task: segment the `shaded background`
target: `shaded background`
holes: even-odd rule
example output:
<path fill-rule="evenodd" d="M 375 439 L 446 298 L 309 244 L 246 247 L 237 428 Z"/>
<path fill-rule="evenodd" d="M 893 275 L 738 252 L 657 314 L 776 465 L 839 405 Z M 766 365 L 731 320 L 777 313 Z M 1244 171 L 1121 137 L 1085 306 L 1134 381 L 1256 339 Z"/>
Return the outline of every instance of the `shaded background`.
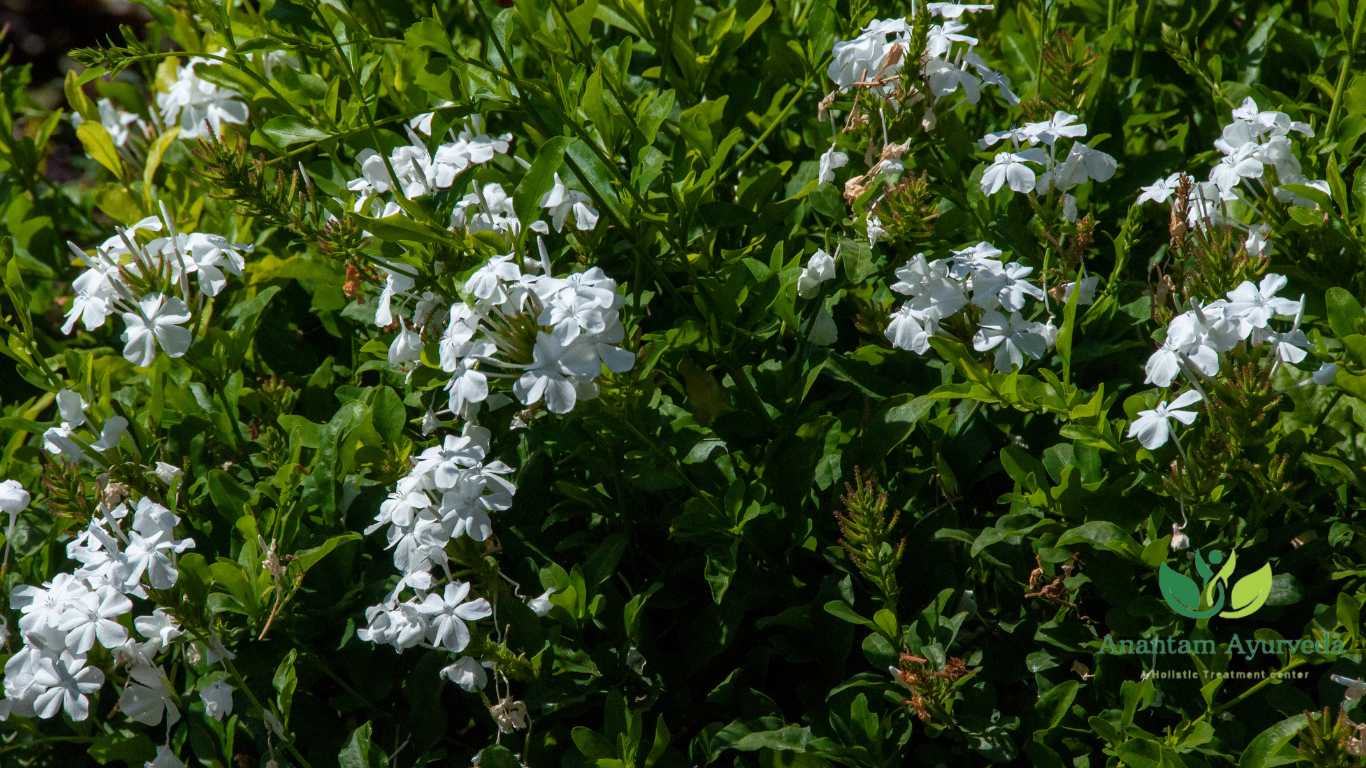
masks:
<path fill-rule="evenodd" d="M 12 52 L 11 65 L 33 64 L 33 99 L 48 107 L 55 106 L 61 99 L 61 78 L 70 63 L 65 53 L 73 48 L 91 46 L 110 37 L 118 40 L 118 25 L 142 26 L 149 18 L 143 9 L 128 0 L 0 0 L 0 29 L 8 29 L 5 38 L 0 45 Z"/>

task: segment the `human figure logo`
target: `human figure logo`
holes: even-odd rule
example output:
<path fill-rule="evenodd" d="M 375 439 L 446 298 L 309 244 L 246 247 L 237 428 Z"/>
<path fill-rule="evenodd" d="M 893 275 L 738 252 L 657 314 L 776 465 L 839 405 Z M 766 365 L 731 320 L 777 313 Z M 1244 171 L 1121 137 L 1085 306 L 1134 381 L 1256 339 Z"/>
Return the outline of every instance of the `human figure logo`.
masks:
<path fill-rule="evenodd" d="M 1200 619 L 1216 616 L 1233 619 L 1245 617 L 1259 609 L 1267 601 L 1272 586 L 1273 574 L 1269 563 L 1235 582 L 1231 582 L 1237 562 L 1237 553 L 1230 553 L 1225 563 L 1223 553 L 1213 549 L 1206 559 L 1198 549 L 1194 554 L 1195 568 L 1201 580 L 1199 585 L 1192 579 L 1180 573 L 1164 563 L 1159 570 L 1159 584 L 1164 600 L 1175 613 L 1186 617 Z"/>

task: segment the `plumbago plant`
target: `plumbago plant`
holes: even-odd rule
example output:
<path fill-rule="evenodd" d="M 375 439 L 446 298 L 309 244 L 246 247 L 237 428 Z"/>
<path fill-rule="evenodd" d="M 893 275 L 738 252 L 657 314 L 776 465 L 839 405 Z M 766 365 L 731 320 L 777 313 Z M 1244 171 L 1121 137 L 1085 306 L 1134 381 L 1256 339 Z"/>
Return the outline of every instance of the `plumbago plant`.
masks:
<path fill-rule="evenodd" d="M 0 52 L 0 344 L 1 764 L 638 766 L 733 765 L 1354 765 L 1363 751 L 1361 603 L 1366 592 L 1366 166 L 1366 4 L 1344 2 L 1019 2 L 410 0 L 143 0 L 150 23 L 72 55 L 59 109 L 36 104 L 27 67 Z M 1207 617 L 1235 562 L 1274 576 L 1232 588 L 1229 618 L 1188 619 L 1163 600 L 1158 568 L 1216 578 L 1188 607 Z"/>

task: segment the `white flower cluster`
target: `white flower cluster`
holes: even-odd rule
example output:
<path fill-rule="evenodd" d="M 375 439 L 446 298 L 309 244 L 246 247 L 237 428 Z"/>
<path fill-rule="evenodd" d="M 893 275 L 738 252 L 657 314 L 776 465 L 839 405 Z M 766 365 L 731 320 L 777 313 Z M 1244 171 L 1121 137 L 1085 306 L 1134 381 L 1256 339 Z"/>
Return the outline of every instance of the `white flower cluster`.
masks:
<path fill-rule="evenodd" d="M 941 322 L 970 306 L 980 309 L 979 328 L 973 337 L 973 348 L 980 352 L 995 351 L 995 369 L 1005 372 L 1023 364 L 1025 358 L 1040 359 L 1054 343 L 1057 330 L 1051 320 L 1040 322 L 1026 320 L 1022 314 L 1029 299 L 1044 300 L 1044 289 L 1027 280 L 1034 270 L 1018 262 L 1003 263 L 999 258 L 1003 252 L 989 243 L 983 242 L 954 252 L 950 258 L 928 261 L 923 253 L 915 256 L 895 272 L 899 280 L 891 286 L 891 290 L 909 297 L 892 315 L 885 334 L 895 347 L 923 355 L 929 350 L 931 337 L 940 333 Z M 1084 280 L 1078 302 L 1090 301 L 1087 291 L 1094 291 L 1094 281 L 1088 285 Z"/>
<path fill-rule="evenodd" d="M 1308 339 L 1299 327 L 1303 306 L 1303 297 L 1297 301 L 1277 296 L 1288 280 L 1282 275 L 1269 273 L 1257 284 L 1245 281 L 1220 299 L 1202 305 L 1194 302 L 1189 310 L 1177 316 L 1169 323 L 1163 345 L 1150 356 L 1145 366 L 1146 382 L 1166 388 L 1183 372 L 1193 383 L 1198 375 L 1207 377 L 1216 375 L 1220 367 L 1220 355 L 1245 342 L 1257 346 L 1270 343 L 1275 357 L 1274 365 L 1300 363 L 1307 355 Z M 1272 318 L 1292 318 L 1289 330 L 1277 330 L 1270 325 Z"/>
<path fill-rule="evenodd" d="M 452 304 L 445 319 L 433 311 L 440 303 L 429 293 L 417 302 L 411 326 L 400 318 L 400 329 L 389 349 L 389 362 L 398 368 L 413 365 L 420 359 L 423 335 L 440 333 L 439 354 L 441 368 L 452 376 L 446 386 L 451 414 L 470 420 L 484 403 L 496 408 L 508 398 L 490 394 L 489 378 L 513 379 L 512 392 L 525 407 L 543 402 L 548 410 L 558 414 L 569 413 L 579 401 L 595 398 L 603 366 L 618 374 L 634 367 L 635 354 L 618 346 L 625 336 L 618 309 L 624 300 L 613 281 L 597 266 L 562 278 L 549 275 L 549 263 L 543 251 L 541 263 L 531 262 L 525 272 L 512 255 L 495 256 L 471 275 L 463 286 L 465 299 Z M 381 295 L 377 322 L 394 317 L 389 301 L 413 283 L 392 272 L 385 293 Z"/>
<path fill-rule="evenodd" d="M 1306 179 L 1298 160 L 1292 152 L 1291 133 L 1313 136 L 1312 128 L 1306 123 L 1291 120 L 1286 113 L 1260 110 L 1250 96 L 1232 112 L 1232 122 L 1224 127 L 1214 145 L 1222 156 L 1210 173 L 1207 181 L 1192 184 L 1186 213 L 1187 225 L 1193 229 L 1202 229 L 1210 224 L 1236 227 L 1246 232 L 1245 250 L 1252 256 L 1269 256 L 1268 237 L 1271 228 L 1264 224 L 1242 224 L 1231 215 L 1228 204 L 1242 199 L 1242 191 L 1249 187 L 1265 189 L 1271 184 L 1268 169 L 1275 173 L 1274 196 L 1283 202 L 1303 207 L 1314 207 L 1315 203 L 1286 188 L 1289 184 L 1305 185 L 1329 194 L 1327 181 Z M 1178 172 L 1156 181 L 1141 190 L 1136 204 L 1169 202 L 1179 187 L 1182 173 Z"/>
<path fill-rule="evenodd" d="M 185 355 L 193 338 L 186 326 L 192 318 L 189 306 L 198 300 L 196 294 L 212 298 L 225 290 L 228 274 L 242 276 L 245 253 L 252 251 L 252 245 L 233 243 L 220 235 L 199 233 L 177 233 L 163 206 L 162 218 L 148 217 L 110 237 L 88 254 L 74 243 L 68 243 L 72 253 L 89 267 L 72 282 L 76 295 L 67 314 L 63 332 L 69 334 L 79 319 L 86 330 L 92 331 L 102 327 L 112 313 L 120 313 L 125 324 L 123 357 L 138 366 L 151 365 L 159 348 L 172 358 Z M 137 236 L 142 232 L 160 232 L 164 230 L 170 233 L 141 244 Z M 195 289 L 190 284 L 191 274 L 195 277 Z"/>
<path fill-rule="evenodd" d="M 492 535 L 490 513 L 509 509 L 516 488 L 506 477 L 514 470 L 499 460 L 487 460 L 490 433 L 482 427 L 467 426 L 463 435 L 446 435 L 442 444 L 425 449 L 413 462 L 413 469 L 397 483 L 365 534 L 384 528 L 400 579 L 384 602 L 366 609 L 368 626 L 357 633 L 362 640 L 392 647 L 399 652 L 419 646 L 461 654 L 472 642 L 469 624 L 494 615 L 492 606 L 484 597 L 470 599 L 471 586 L 451 576 L 446 545 L 463 536 L 482 543 Z M 483 662 L 464 654 L 440 673 L 470 692 L 481 690 L 488 681 Z"/>
<path fill-rule="evenodd" d="M 213 65 L 215 61 L 202 57 L 193 57 L 185 64 L 178 67 L 174 82 L 167 92 L 156 94 L 156 102 L 166 126 L 180 125 L 179 139 L 198 139 L 211 135 L 221 135 L 223 123 L 245 124 L 250 110 L 239 94 L 201 77 L 196 71 L 196 67 Z"/>
<path fill-rule="evenodd" d="M 89 696 L 102 687 L 106 674 L 89 659 L 96 646 L 106 649 L 120 666 L 127 666 L 129 679 L 119 699 L 119 709 L 132 719 L 150 726 L 179 719 L 172 686 L 154 658 L 183 633 L 171 616 L 159 609 L 134 617 L 134 598 L 147 599 L 148 589 L 167 590 L 179 580 L 175 556 L 195 546 L 190 538 L 176 538 L 174 530 L 180 519 L 165 507 L 144 496 L 130 509 L 127 503 L 103 504 L 86 529 L 66 546 L 67 556 L 81 564 L 73 572 L 60 573 L 42 586 L 20 585 L 11 593 L 11 607 L 21 612 L 18 626 L 24 645 L 7 661 L 4 671 L 4 698 L 0 700 L 0 721 L 10 716 L 53 718 L 63 711 L 75 722 L 89 717 Z M 129 631 L 129 623 L 143 641 L 137 641 Z"/>
<path fill-rule="evenodd" d="M 967 25 L 960 20 L 966 13 L 990 10 L 992 5 L 933 2 L 928 4 L 928 13 L 941 20 L 929 26 L 923 69 L 923 74 L 934 98 L 942 98 L 960 90 L 970 103 L 977 104 L 983 83 L 997 87 L 1011 105 L 1018 102 L 1005 77 L 991 69 L 973 50 L 979 40 L 966 34 Z M 912 33 L 912 26 L 908 19 L 881 19 L 870 22 L 856 39 L 835 42 L 833 49 L 833 59 L 827 70 L 828 77 L 843 91 L 854 87 L 871 88 L 889 96 L 895 89 L 895 80 L 904 66 Z"/>
<path fill-rule="evenodd" d="M 452 187 L 460 175 L 469 170 L 492 161 L 496 155 L 507 154 L 512 137 L 509 132 L 495 137 L 483 133 L 480 119 L 476 116 L 464 127 L 458 136 L 451 132 L 451 141 L 438 146 L 434 152 L 428 150 L 428 133 L 431 129 L 433 113 L 426 113 L 413 119 L 407 129 L 410 142 L 395 149 L 386 157 L 372 148 L 363 149 L 356 158 L 362 175 L 347 182 L 347 188 L 357 196 L 352 210 L 380 218 L 396 214 L 401 209 L 395 200 L 384 198 L 397 188 L 406 199 L 417 199 Z M 498 201 L 512 205 L 509 197 L 504 193 Z M 394 170 L 391 176 L 388 165 Z"/>
<path fill-rule="evenodd" d="M 1067 191 L 1087 181 L 1106 181 L 1114 175 L 1117 165 L 1115 159 L 1107 153 L 1091 148 L 1079 140 L 1087 134 L 1087 124 L 1077 122 L 1078 116 L 1059 111 L 1049 120 L 1031 123 L 1004 131 L 987 134 L 980 142 L 984 149 L 1005 141 L 1010 141 L 1010 148 L 997 153 L 982 175 L 980 185 L 984 194 L 993 195 L 1007 188 L 1010 192 L 1047 194 L 1054 189 L 1064 193 L 1065 216 L 1073 221 L 1076 215 L 1075 200 Z M 1063 139 L 1071 140 L 1064 153 Z"/>

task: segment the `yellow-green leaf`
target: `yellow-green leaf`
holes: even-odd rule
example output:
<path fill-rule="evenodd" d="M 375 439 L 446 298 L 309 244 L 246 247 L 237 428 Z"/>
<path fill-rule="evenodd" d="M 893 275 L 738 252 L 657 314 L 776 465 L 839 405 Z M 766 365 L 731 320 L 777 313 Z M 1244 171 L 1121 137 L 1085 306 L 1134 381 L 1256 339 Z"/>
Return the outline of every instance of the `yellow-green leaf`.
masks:
<path fill-rule="evenodd" d="M 147 208 L 151 209 L 153 204 L 152 191 L 155 174 L 161 164 L 164 154 L 180 132 L 180 128 L 176 126 L 161 134 L 151 145 L 148 150 L 147 159 L 143 174 L 144 189 L 143 190 L 144 198 Z"/>
<path fill-rule="evenodd" d="M 110 135 L 101 123 L 94 121 L 85 121 L 77 129 L 77 136 L 88 155 L 119 178 L 123 179 L 123 166 L 116 147 Z"/>

